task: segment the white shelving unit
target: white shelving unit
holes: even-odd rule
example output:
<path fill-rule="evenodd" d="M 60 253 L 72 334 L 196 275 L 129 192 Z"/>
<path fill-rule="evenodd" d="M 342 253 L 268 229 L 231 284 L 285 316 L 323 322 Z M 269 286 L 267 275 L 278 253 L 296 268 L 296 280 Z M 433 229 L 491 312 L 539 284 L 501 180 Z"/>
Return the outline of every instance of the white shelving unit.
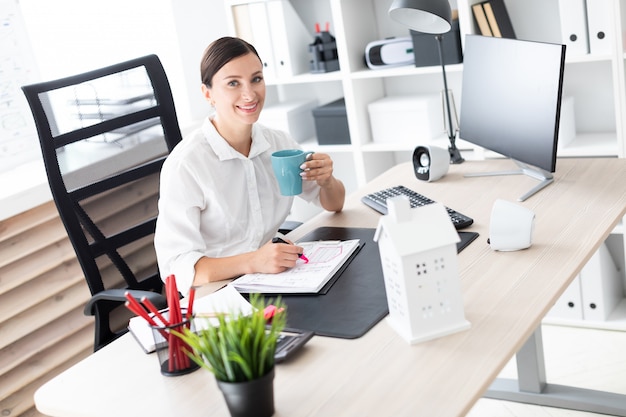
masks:
<path fill-rule="evenodd" d="M 380 144 L 372 141 L 367 104 L 387 96 L 414 94 L 439 94 L 442 89 L 441 69 L 437 66 L 416 68 L 412 66 L 374 70 L 367 69 L 364 59 L 364 51 L 369 42 L 394 36 L 408 36 L 408 29 L 390 19 L 386 13 L 392 0 L 289 0 L 305 27 L 310 28 L 312 42 L 315 23 L 323 25 L 328 22 L 337 42 L 340 65 L 340 71 L 318 74 L 306 73 L 268 80 L 268 106 L 273 102 L 316 97 L 321 105 L 345 96 L 351 145 L 318 147 L 319 151 L 354 154 L 353 163 L 354 187 L 360 186 L 401 160 L 407 160 L 417 143 L 426 144 L 417 137 L 415 143 L 402 143 Z M 561 157 L 595 156 L 624 157 L 624 140 L 626 113 L 626 79 L 622 35 L 626 29 L 626 8 L 617 0 L 601 0 L 612 4 L 614 20 L 609 23 L 615 35 L 613 54 L 568 56 L 563 94 L 574 98 L 577 137 L 568 145 L 559 150 Z M 561 43 L 558 0 L 505 0 L 517 37 L 523 39 Z M 453 6 L 458 8 L 462 43 L 466 34 L 477 34 L 470 6 L 480 0 L 457 0 Z M 458 106 L 461 100 L 462 63 L 446 66 L 450 87 L 453 91 Z M 254 2 L 250 0 L 226 0 L 227 8 Z M 442 130 L 442 136 L 433 143 L 446 147 L 446 138 Z M 463 142 L 461 137 L 460 148 L 475 151 L 473 146 Z M 231 33 L 236 34 L 234 20 L 229 13 Z M 309 145 L 317 147 L 316 138 L 312 138 Z M 268 2 L 281 0 L 260 0 Z"/>
<path fill-rule="evenodd" d="M 306 148 L 328 153 L 335 159 L 336 173 L 345 183 L 349 193 L 398 163 L 410 160 L 414 148 L 419 144 L 447 147 L 447 139 L 442 125 L 441 137 L 433 140 L 421 140 L 417 137 L 413 143 L 376 143 L 372 140 L 368 104 L 383 97 L 411 94 L 440 94 L 443 88 L 440 66 L 416 68 L 412 66 L 374 70 L 367 69 L 363 54 L 368 43 L 390 37 L 409 36 L 408 28 L 389 19 L 387 12 L 392 0 L 288 0 L 291 6 L 311 33 L 312 42 L 316 21 L 323 27 L 328 21 L 331 33 L 336 37 L 340 66 L 340 71 L 320 74 L 307 73 L 266 80 L 268 87 L 267 105 L 282 101 L 316 98 L 321 105 L 344 96 L 351 141 L 350 145 L 318 145 L 316 137 L 304 144 Z M 626 35 L 626 6 L 618 0 L 587 0 L 608 3 L 613 12 L 607 24 L 607 32 L 614 35 L 612 53 L 567 56 L 563 95 L 573 97 L 576 136 L 568 145 L 560 148 L 559 157 L 625 157 L 626 119 L 626 55 L 624 51 L 624 39 Z M 561 43 L 559 0 L 504 0 L 518 39 Z M 470 7 L 481 0 L 451 0 L 452 7 L 458 10 L 462 44 L 466 34 L 479 34 Z M 461 100 L 462 64 L 446 65 L 449 88 L 453 90 L 458 112 Z M 617 263 L 623 269 L 625 255 L 622 228 L 617 228 L 609 240 Z M 457 143 L 467 159 L 497 156 L 474 147 L 460 138 Z M 231 33 L 236 35 L 234 18 L 228 9 L 236 5 L 251 3 L 255 0 L 225 0 Z M 623 320 L 611 328 L 626 330 L 626 313 Z M 620 306 L 619 310 L 626 310 L 626 306 Z"/>

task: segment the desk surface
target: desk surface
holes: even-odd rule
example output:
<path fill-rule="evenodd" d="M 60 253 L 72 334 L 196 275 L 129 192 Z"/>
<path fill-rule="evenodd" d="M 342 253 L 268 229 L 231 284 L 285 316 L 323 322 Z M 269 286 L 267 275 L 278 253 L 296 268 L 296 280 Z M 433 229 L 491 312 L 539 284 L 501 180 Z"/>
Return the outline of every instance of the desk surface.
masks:
<path fill-rule="evenodd" d="M 480 237 L 460 254 L 459 263 L 466 318 L 473 324 L 469 330 L 416 345 L 409 345 L 383 320 L 364 336 L 354 341 L 315 336 L 294 360 L 277 366 L 275 385 L 276 416 L 461 416 L 467 413 L 510 359 L 537 327 L 545 314 L 626 212 L 626 159 L 562 159 L 557 162 L 556 182 L 521 204 L 537 213 L 532 248 L 517 252 L 492 252 L 486 242 L 492 205 L 497 198 L 512 201 L 536 184 L 536 180 L 523 176 L 464 178 L 463 173 L 510 169 L 512 162 L 507 160 L 471 162 L 451 166 L 448 175 L 434 183 L 419 182 L 414 176 L 410 164 L 398 165 L 347 198 L 345 210 L 341 214 L 322 213 L 291 233 L 294 240 L 319 226 L 376 227 L 379 215 L 359 202 L 362 195 L 388 186 L 403 184 L 473 218 L 476 222 L 469 230 L 480 232 Z M 161 377 L 155 355 L 145 355 L 130 336 L 126 335 L 69 369 L 40 388 L 35 395 L 36 406 L 41 412 L 55 416 L 130 416 L 143 415 L 228 416 L 228 411 L 211 374 L 202 370 L 183 377 Z"/>

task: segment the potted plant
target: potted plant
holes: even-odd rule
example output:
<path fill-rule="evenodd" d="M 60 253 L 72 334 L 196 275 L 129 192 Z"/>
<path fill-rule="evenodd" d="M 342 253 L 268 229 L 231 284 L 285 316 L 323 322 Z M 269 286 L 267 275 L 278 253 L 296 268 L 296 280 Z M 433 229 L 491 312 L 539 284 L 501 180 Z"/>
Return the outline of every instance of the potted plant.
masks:
<path fill-rule="evenodd" d="M 245 315 L 239 312 L 228 312 L 217 315 L 218 325 L 209 325 L 195 332 L 185 328 L 182 333 L 176 333 L 191 349 L 187 354 L 196 364 L 213 373 L 228 405 L 231 416 L 235 417 L 256 416 L 260 417 L 274 415 L 273 383 L 275 362 L 274 357 L 278 338 L 286 323 L 286 312 L 284 304 L 279 298 L 273 301 L 275 312 L 269 323 L 265 316 L 266 309 L 270 304 L 257 294 L 251 294 L 250 301 L 253 307 L 253 313 Z"/>

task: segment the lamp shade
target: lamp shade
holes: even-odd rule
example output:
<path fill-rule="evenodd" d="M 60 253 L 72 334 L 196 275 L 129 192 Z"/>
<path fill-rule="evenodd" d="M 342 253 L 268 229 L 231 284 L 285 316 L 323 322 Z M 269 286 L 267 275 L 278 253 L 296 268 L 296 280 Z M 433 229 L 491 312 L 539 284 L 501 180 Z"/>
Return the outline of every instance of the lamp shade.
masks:
<path fill-rule="evenodd" d="M 394 20 L 402 24 L 415 31 L 434 34 L 440 34 L 449 32 L 451 28 L 451 9 L 448 0 L 394 0 L 388 11 L 389 16 Z"/>

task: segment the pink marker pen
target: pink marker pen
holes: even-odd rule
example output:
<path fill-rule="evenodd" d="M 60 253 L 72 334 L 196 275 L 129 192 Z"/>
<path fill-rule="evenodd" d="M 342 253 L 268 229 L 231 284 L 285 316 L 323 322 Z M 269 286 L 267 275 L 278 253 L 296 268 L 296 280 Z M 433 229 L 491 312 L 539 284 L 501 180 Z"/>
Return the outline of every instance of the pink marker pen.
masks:
<path fill-rule="evenodd" d="M 281 243 L 290 244 L 287 242 L 279 237 L 275 237 L 272 239 L 272 243 Z M 297 256 L 301 259 L 306 263 L 310 262 L 309 261 L 309 259 L 302 253 L 301 253 Z"/>

